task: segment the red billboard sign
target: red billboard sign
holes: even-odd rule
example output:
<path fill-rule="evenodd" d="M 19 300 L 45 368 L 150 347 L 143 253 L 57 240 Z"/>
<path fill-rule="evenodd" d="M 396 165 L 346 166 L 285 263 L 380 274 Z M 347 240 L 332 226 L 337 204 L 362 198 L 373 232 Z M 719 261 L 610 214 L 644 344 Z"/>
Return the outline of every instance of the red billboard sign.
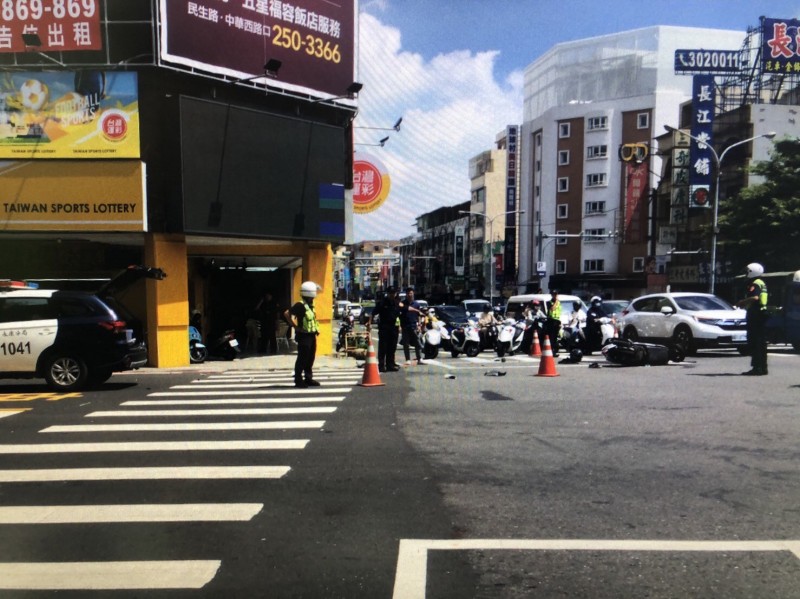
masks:
<path fill-rule="evenodd" d="M 266 63 L 271 60 L 281 60 L 279 72 L 269 80 L 269 85 L 306 93 L 343 95 L 354 80 L 355 18 L 355 0 L 206 0 L 202 2 L 183 0 L 160 0 L 161 20 L 161 56 L 163 60 L 214 73 L 241 78 L 263 74 Z"/>
<path fill-rule="evenodd" d="M 0 3 L 0 53 L 33 51 L 48 52 L 95 50 L 102 49 L 99 0 L 5 0 Z"/>

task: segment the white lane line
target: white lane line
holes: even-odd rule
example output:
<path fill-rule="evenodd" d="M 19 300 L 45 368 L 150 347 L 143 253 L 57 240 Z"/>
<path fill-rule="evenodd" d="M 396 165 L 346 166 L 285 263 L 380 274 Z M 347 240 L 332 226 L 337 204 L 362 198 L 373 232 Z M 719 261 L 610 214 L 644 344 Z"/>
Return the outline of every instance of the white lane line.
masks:
<path fill-rule="evenodd" d="M 235 430 L 279 430 L 302 429 L 321 429 L 326 421 L 316 420 L 314 421 L 273 421 L 267 422 L 195 423 L 145 424 L 113 424 L 71 425 L 54 425 L 40 431 L 42 433 L 124 432 L 182 431 Z"/>
<path fill-rule="evenodd" d="M 517 551 L 536 550 L 559 551 L 622 551 L 667 552 L 766 552 L 790 551 L 800 560 L 800 540 L 758 541 L 727 541 L 607 540 L 553 539 L 549 540 L 501 539 L 421 540 L 403 538 L 400 542 L 393 595 L 393 599 L 425 599 L 426 593 L 428 551 L 434 550 L 478 551 L 495 550 L 513 550 Z"/>
<path fill-rule="evenodd" d="M 266 381 L 262 382 L 234 383 L 214 383 L 198 382 L 186 385 L 176 385 L 170 386 L 170 389 L 218 389 L 222 390 L 229 389 L 275 389 L 274 385 L 270 388 L 269 384 L 272 381 Z M 345 380 L 338 380 L 334 382 L 337 384 L 345 384 L 352 385 L 361 381 L 358 379 L 349 379 Z M 293 379 L 286 379 L 285 382 L 293 381 Z M 285 381 L 281 380 L 274 382 L 282 383 Z M 286 389 L 286 387 L 278 387 L 278 389 Z"/>
<path fill-rule="evenodd" d="M 157 480 L 198 479 L 274 479 L 284 477 L 291 469 L 286 466 L 210 466 L 208 467 L 147 467 L 125 468 L 82 468 L 11 470 L 0 470 L 0 482 L 16 483 L 21 482 L 100 481 L 113 480 Z"/>
<path fill-rule="evenodd" d="M 182 406 L 191 405 L 238 405 L 242 404 L 255 405 L 315 403 L 331 403 L 342 402 L 346 396 L 330 396 L 332 397 L 308 398 L 247 398 L 225 399 L 182 399 L 134 400 L 123 402 L 119 407 L 130 406 L 153 406 L 176 405 Z"/>
<path fill-rule="evenodd" d="M 306 439 L 294 439 L 292 440 L 247 440 L 225 441 L 180 441 L 115 443 L 117 442 L 49 444 L 0 445 L 0 454 L 27 454 L 125 452 L 189 451 L 200 451 L 301 450 L 305 448 L 310 441 Z"/>
<path fill-rule="evenodd" d="M 237 370 L 216 374 L 211 374 L 204 378 L 213 379 L 240 378 L 245 377 L 290 377 L 294 375 L 293 371 L 286 370 L 282 371 L 266 371 L 262 370 L 252 371 Z M 349 369 L 342 369 L 334 371 L 318 371 L 314 373 L 314 377 L 325 377 L 346 376 L 363 373 L 362 368 L 351 368 Z"/>
<path fill-rule="evenodd" d="M 291 408 L 254 408 L 232 409 L 209 409 L 187 410 L 128 410 L 98 411 L 87 414 L 86 418 L 113 417 L 172 417 L 195 416 L 234 416 L 257 415 L 288 415 L 311 414 L 329 414 L 336 411 L 338 407 L 293 407 Z"/>
<path fill-rule="evenodd" d="M 448 369 L 454 369 L 458 367 L 443 362 L 437 359 L 427 359 L 423 361 L 426 364 L 432 365 Z"/>
<path fill-rule="evenodd" d="M 0 524 L 5 525 L 120 523 L 143 522 L 169 522 L 250 521 L 264 508 L 262 503 L 199 503 L 197 504 L 154 504 L 84 505 L 64 506 L 60 505 L 38 506 L 12 506 L 0 507 Z"/>
<path fill-rule="evenodd" d="M 215 384 L 236 383 L 274 382 L 277 381 L 294 381 L 293 375 L 280 375 L 276 376 L 257 376 L 213 378 L 199 379 L 192 380 L 192 384 L 207 384 L 211 383 Z M 347 374 L 326 376 L 315 376 L 315 380 L 323 382 L 332 382 L 354 380 L 359 380 L 364 373 Z"/>
<path fill-rule="evenodd" d="M 277 395 L 282 394 L 293 395 L 313 393 L 314 395 L 321 394 L 336 394 L 347 393 L 351 391 L 352 387 L 324 387 L 320 388 L 314 388 L 314 390 L 285 388 L 279 389 L 264 389 L 242 390 L 226 391 L 222 390 L 210 391 L 176 391 L 149 393 L 147 397 L 188 396 L 206 396 L 219 395 L 224 392 L 225 395 Z"/>
<path fill-rule="evenodd" d="M 221 564 L 220 560 L 200 560 L 166 561 L 95 562 L 58 562 L 26 563 L 20 562 L 0 563 L 0 589 L 12 590 L 83 590 L 200 589 L 213 579 Z"/>
<path fill-rule="evenodd" d="M 21 413 L 28 410 L 0 410 L 0 418 L 6 417 Z"/>

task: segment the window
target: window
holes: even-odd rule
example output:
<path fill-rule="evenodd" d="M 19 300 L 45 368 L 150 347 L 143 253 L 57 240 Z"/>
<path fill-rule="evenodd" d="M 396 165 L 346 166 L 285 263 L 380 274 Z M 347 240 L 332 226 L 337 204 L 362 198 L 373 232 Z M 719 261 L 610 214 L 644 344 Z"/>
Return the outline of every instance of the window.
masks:
<path fill-rule="evenodd" d="M 535 164 L 535 168 L 536 172 L 541 172 L 541 160 L 536 160 Z"/>
<path fill-rule="evenodd" d="M 646 113 L 637 113 L 637 129 L 649 129 L 649 113 L 645 112 Z"/>
<path fill-rule="evenodd" d="M 588 260 L 584 260 L 584 272 L 604 272 L 604 259 L 590 259 Z"/>
<path fill-rule="evenodd" d="M 569 150 L 562 150 L 558 152 L 558 165 L 568 165 L 570 162 L 570 154 Z"/>
<path fill-rule="evenodd" d="M 644 257 L 634 257 L 633 260 L 633 269 L 632 267 L 633 272 L 644 272 L 645 261 Z"/>
<path fill-rule="evenodd" d="M 0 322 L 30 321 L 54 318 L 53 312 L 49 304 L 48 298 L 9 297 L 0 302 Z"/>
<path fill-rule="evenodd" d="M 557 183 L 558 192 L 569 192 L 569 177 L 559 177 Z"/>
<path fill-rule="evenodd" d="M 557 218 L 560 219 L 566 219 L 568 216 L 568 205 L 566 204 L 558 204 L 557 207 Z"/>
<path fill-rule="evenodd" d="M 587 123 L 587 130 L 591 131 L 608 129 L 608 117 L 604 116 L 598 117 L 592 117 L 588 118 Z"/>
<path fill-rule="evenodd" d="M 567 245 L 568 239 L 567 237 L 562 237 L 568 233 L 566 230 L 559 230 L 555 232 L 558 237 L 556 239 L 556 244 L 559 245 Z"/>
<path fill-rule="evenodd" d="M 538 199 L 540 197 L 541 193 L 541 189 L 539 185 L 536 185 L 535 188 L 534 196 Z"/>
<path fill-rule="evenodd" d="M 605 212 L 605 201 L 591 201 L 585 203 L 585 215 L 602 214 Z"/>
<path fill-rule="evenodd" d="M 587 159 L 592 159 L 607 158 L 607 145 L 603 144 L 601 145 L 596 145 L 587 147 Z"/>
<path fill-rule="evenodd" d="M 569 138 L 571 133 L 570 127 L 570 123 L 559 123 L 559 138 Z"/>
<path fill-rule="evenodd" d="M 535 143 L 536 147 L 541 147 L 542 141 L 542 137 L 541 133 L 540 133 L 536 135 L 535 139 Z"/>
<path fill-rule="evenodd" d="M 597 228 L 593 229 L 585 229 L 583 238 L 584 242 L 590 243 L 603 242 L 607 239 L 606 237 L 606 230 L 603 228 Z"/>
<path fill-rule="evenodd" d="M 566 273 L 567 261 L 565 260 L 557 260 L 556 263 L 556 274 L 564 274 Z"/>
<path fill-rule="evenodd" d="M 586 187 L 592 187 L 607 186 L 607 178 L 605 173 L 591 173 L 586 176 Z"/>

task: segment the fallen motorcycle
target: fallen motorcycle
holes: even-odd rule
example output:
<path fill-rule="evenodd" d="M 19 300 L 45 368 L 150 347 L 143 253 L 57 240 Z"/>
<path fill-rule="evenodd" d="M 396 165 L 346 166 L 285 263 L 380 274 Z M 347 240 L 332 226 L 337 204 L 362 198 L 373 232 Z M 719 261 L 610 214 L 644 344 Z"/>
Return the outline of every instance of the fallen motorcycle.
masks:
<path fill-rule="evenodd" d="M 629 341 L 621 338 L 615 338 L 607 342 L 600 350 L 608 362 L 624 366 L 647 366 L 666 365 L 669 361 L 678 362 L 684 361 L 685 353 L 680 343 L 669 347 L 664 345 Z"/>

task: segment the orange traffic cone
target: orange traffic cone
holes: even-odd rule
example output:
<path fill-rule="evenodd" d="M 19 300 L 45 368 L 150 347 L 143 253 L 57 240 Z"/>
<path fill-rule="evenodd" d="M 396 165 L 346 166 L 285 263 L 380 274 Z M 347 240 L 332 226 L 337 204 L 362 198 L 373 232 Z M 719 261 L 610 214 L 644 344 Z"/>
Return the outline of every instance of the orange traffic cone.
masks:
<path fill-rule="evenodd" d="M 540 362 L 539 370 L 536 376 L 554 377 L 559 375 L 556 370 L 555 362 L 551 348 L 549 337 L 545 337 L 544 348 Z"/>
<path fill-rule="evenodd" d="M 358 385 L 367 387 L 376 386 L 384 386 L 380 378 L 376 354 L 371 336 L 370 335 L 369 340 L 367 359 L 364 368 L 362 382 Z"/>
<path fill-rule="evenodd" d="M 539 337 L 538 333 L 535 329 L 532 335 L 533 339 L 530 352 L 530 357 L 538 357 L 542 355 L 542 353 L 539 341 Z"/>

